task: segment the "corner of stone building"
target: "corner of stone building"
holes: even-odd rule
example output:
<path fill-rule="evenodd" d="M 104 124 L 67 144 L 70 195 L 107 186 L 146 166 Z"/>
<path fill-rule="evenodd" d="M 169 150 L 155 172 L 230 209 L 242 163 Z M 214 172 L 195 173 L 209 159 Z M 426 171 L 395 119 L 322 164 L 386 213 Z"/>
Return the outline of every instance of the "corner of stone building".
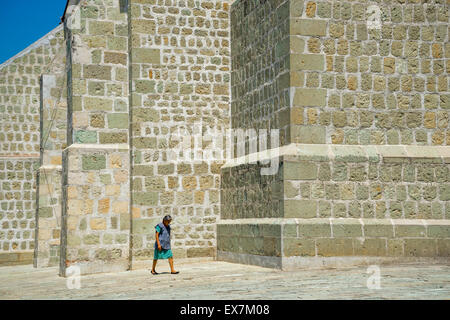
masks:
<path fill-rule="evenodd" d="M 60 274 L 65 277 L 67 268 L 78 267 L 81 274 L 129 270 L 130 216 L 129 194 L 130 190 L 130 165 L 128 120 L 128 96 L 130 91 L 128 87 L 128 30 L 127 12 L 123 6 L 123 1 L 119 2 L 100 1 L 100 2 L 81 2 L 70 9 L 65 18 L 65 28 L 68 52 L 67 57 L 68 93 L 67 146 L 63 151 L 63 207 L 61 241 Z"/>
<path fill-rule="evenodd" d="M 259 4 L 242 1 L 233 6 L 231 32 L 233 66 L 232 79 L 232 127 L 258 129 L 269 120 L 272 128 L 282 129 L 287 124 L 288 132 L 281 144 L 287 146 L 279 160 L 283 165 L 281 205 L 272 216 L 257 206 L 263 193 L 267 199 L 275 193 L 266 186 L 266 180 L 258 179 L 258 165 L 235 159 L 222 169 L 222 220 L 218 227 L 218 251 L 222 257 L 250 263 L 268 263 L 262 233 L 264 222 L 283 224 L 281 263 L 284 269 L 308 266 L 330 266 L 389 261 L 448 260 L 448 201 L 446 196 L 438 197 L 441 192 L 446 193 L 448 180 L 441 175 L 449 170 L 447 156 L 449 146 L 444 137 L 450 123 L 444 119 L 440 130 L 436 126 L 436 112 L 444 118 L 448 118 L 447 86 L 441 61 L 424 62 L 425 69 L 419 68 L 417 58 L 432 59 L 430 54 L 418 55 L 417 47 L 428 48 L 417 35 L 422 28 L 427 38 L 442 42 L 448 32 L 439 24 L 448 22 L 448 15 L 442 14 L 445 7 L 431 9 L 426 17 L 419 5 L 413 18 L 411 3 L 405 13 L 406 22 L 399 18 L 400 10 L 381 4 L 378 9 L 396 13 L 380 30 L 366 26 L 366 5 L 321 1 L 298 1 L 290 0 L 287 28 L 288 39 L 276 38 L 273 33 L 283 30 L 283 24 L 276 25 L 277 18 L 281 16 L 279 1 L 269 1 Z M 268 63 L 278 62 L 278 76 L 284 66 L 289 77 L 277 79 L 274 73 L 258 83 L 257 72 L 264 72 L 266 64 L 242 74 L 246 52 L 251 52 L 263 39 L 271 39 L 260 44 Z M 405 23 L 413 21 L 421 25 L 414 26 L 403 55 L 401 40 L 407 37 Z M 244 25 L 261 31 L 252 43 L 246 42 Z M 277 83 L 272 93 L 276 104 L 266 96 L 254 95 Z M 431 85 L 426 88 L 422 78 L 432 70 L 436 72 Z M 437 94 L 442 97 L 441 104 L 433 93 L 440 78 L 442 82 Z M 434 59 L 442 54 L 442 43 L 436 43 Z M 240 241 L 233 244 L 232 228 L 237 228 Z M 416 87 L 405 69 L 418 74 Z M 284 112 L 283 93 L 286 97 L 289 112 Z M 260 238 L 252 243 L 247 241 L 255 234 Z M 262 259 L 249 259 L 254 253 Z M 428 232 L 428 227 L 443 233 Z M 262 117 L 261 106 L 268 110 Z M 422 198 L 419 189 L 428 194 Z M 388 219 L 389 226 L 384 225 L 383 219 Z"/>
<path fill-rule="evenodd" d="M 35 263 L 34 253 L 37 249 L 37 234 L 39 198 L 36 192 L 39 184 L 39 168 L 41 164 L 40 136 L 40 78 L 42 73 L 53 72 L 52 63 L 60 58 L 62 39 L 61 27 L 57 27 L 46 35 L 4 63 L 0 67 L 0 111 L 2 118 L 0 125 L 0 142 L 2 149 L 0 153 L 0 220 L 2 220 L 2 228 L 0 232 L 1 248 L 1 264 L 13 265 Z"/>

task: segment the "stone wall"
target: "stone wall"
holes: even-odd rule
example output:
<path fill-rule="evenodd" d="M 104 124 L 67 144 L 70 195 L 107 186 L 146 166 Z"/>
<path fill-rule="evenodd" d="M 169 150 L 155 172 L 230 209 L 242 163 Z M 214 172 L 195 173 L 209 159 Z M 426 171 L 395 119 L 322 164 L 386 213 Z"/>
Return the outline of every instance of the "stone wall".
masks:
<path fill-rule="evenodd" d="M 64 34 L 60 27 L 19 55 L 0 67 L 0 224 L 1 263 L 21 263 L 29 261 L 35 248 L 35 266 L 60 265 L 60 274 L 65 276 L 67 266 L 80 265 L 82 273 L 125 270 L 145 265 L 153 259 L 154 227 L 166 213 L 174 216 L 172 237 L 175 259 L 203 256 L 283 268 L 309 263 L 323 265 L 330 258 L 364 259 L 369 258 L 449 258 L 449 189 L 450 100 L 449 91 L 448 1 L 390 1 L 378 2 L 356 1 L 245 0 L 234 1 L 154 0 L 80 0 L 64 14 Z M 224 166 L 225 150 L 215 140 L 197 140 L 230 129 L 279 129 L 280 147 L 277 157 L 246 147 L 248 156 L 229 160 Z M 262 174 L 266 161 L 276 159 L 275 174 Z M 204 156 L 215 146 L 223 155 L 218 161 Z"/>
<path fill-rule="evenodd" d="M 39 115 L 40 93 L 40 75 L 50 70 L 54 59 L 65 54 L 60 50 L 64 42 L 64 35 L 60 26 L 16 56 L 12 58 L 0 66 L 0 112 L 2 116 L 0 124 L 0 135 L 1 149 L 0 151 L 2 155 L 32 155 L 39 154 L 40 150 L 40 138 L 39 127 L 40 119 Z"/>
<path fill-rule="evenodd" d="M 53 60 L 49 71 L 55 73 L 42 75 L 41 80 L 40 115 L 41 137 L 40 141 L 41 151 L 37 185 L 37 200 L 36 223 L 34 266 L 43 267 L 59 265 L 62 202 L 62 183 L 61 179 L 62 167 L 62 151 L 66 147 L 67 135 L 67 76 L 65 70 L 66 62 L 65 48 L 61 47 L 64 54 Z"/>
<path fill-rule="evenodd" d="M 268 1 L 237 1 L 232 5 L 231 14 L 231 57 L 232 63 L 231 82 L 232 96 L 231 111 L 232 128 L 255 129 L 280 129 L 280 144 L 284 145 L 290 142 L 289 120 L 290 116 L 289 84 L 290 56 L 290 44 L 291 38 L 289 34 L 290 21 L 289 16 L 289 1 L 272 0 Z"/>
<path fill-rule="evenodd" d="M 261 169 L 263 165 L 259 163 L 253 163 L 233 164 L 227 163 L 221 170 L 221 211 L 220 213 L 221 219 L 237 219 L 260 218 L 277 218 L 283 216 L 284 201 L 283 170 L 280 162 L 276 174 L 270 175 L 261 175 Z"/>
<path fill-rule="evenodd" d="M 167 213 L 173 216 L 173 241 L 175 258 L 180 258 L 200 256 L 213 256 L 215 252 L 215 224 L 219 216 L 220 161 L 171 159 L 169 153 L 183 151 L 180 136 L 192 135 L 187 145 L 193 148 L 194 140 L 193 136 L 196 127 L 205 134 L 207 127 L 225 131 L 229 126 L 229 82 L 230 78 L 229 27 L 229 1 L 187 1 L 177 0 L 163 1 L 149 0 L 143 1 L 131 0 L 130 4 L 131 78 L 131 119 L 133 164 L 132 173 L 133 256 L 137 262 L 152 259 L 154 247 L 154 227 Z"/>
<path fill-rule="evenodd" d="M 68 11 L 65 18 L 67 43 L 68 71 L 68 126 L 67 147 L 63 154 L 63 180 L 61 250 L 61 275 L 71 265 L 82 266 L 82 273 L 126 269 L 149 261 L 153 258 L 154 226 L 167 214 L 174 216 L 173 237 L 175 257 L 213 256 L 215 251 L 215 223 L 219 215 L 220 161 L 205 159 L 200 161 L 172 159 L 167 155 L 176 148 L 177 129 L 185 130 L 184 135 L 194 133 L 194 128 L 223 130 L 229 127 L 229 41 L 228 2 L 167 1 L 163 3 L 150 1 L 128 1 L 128 8 L 123 1 L 102 2 L 82 1 Z M 79 17 L 78 27 L 74 28 L 72 24 Z"/>
<path fill-rule="evenodd" d="M 44 165 L 39 168 L 37 192 L 38 201 L 37 201 L 35 237 L 34 266 L 41 267 L 55 266 L 59 265 L 60 240 L 61 234 L 62 191 L 62 167 L 57 165 Z"/>
<path fill-rule="evenodd" d="M 35 246 L 37 173 L 39 168 L 40 158 L 40 80 L 41 74 L 52 71 L 52 65 L 55 60 L 64 55 L 61 51 L 63 43 L 63 35 L 62 28 L 58 27 L 38 41 L 11 59 L 0 65 L 0 226 L 0 264 L 18 264 L 31 263 Z"/>
<path fill-rule="evenodd" d="M 34 241 L 36 190 L 35 174 L 38 166 L 38 158 L 23 158 L 15 157 L 7 159 L 5 158 L 0 159 L 0 221 L 0 239 L 1 243 L 0 252 L 0 264 L 2 265 L 31 263 L 33 255 Z"/>
<path fill-rule="evenodd" d="M 448 37 L 449 11 L 448 2 L 440 0 L 434 1 L 398 1 L 378 2 L 356 1 L 296 1 L 291 1 L 290 20 L 291 53 L 290 58 L 293 99 L 292 110 L 299 108 L 292 120 L 297 125 L 292 133 L 294 142 L 373 145 L 378 144 L 401 145 L 450 145 L 449 117 L 450 101 L 448 76 L 450 51 Z M 309 142 L 301 136 L 308 128 L 318 131 L 317 139 Z M 379 28 L 370 21 L 376 20 L 379 11 Z"/>
<path fill-rule="evenodd" d="M 291 142 L 305 143 L 358 144 L 388 144 L 449 145 L 449 116 L 450 100 L 448 78 L 449 63 L 448 28 L 449 19 L 448 4 L 444 1 L 429 1 L 425 4 L 415 1 L 368 2 L 364 1 L 318 1 L 242 0 L 234 3 L 231 12 L 232 48 L 231 52 L 233 64 L 232 79 L 232 127 L 253 128 L 276 128 L 281 130 L 281 145 Z M 368 23 L 378 16 L 372 12 L 379 12 L 379 28 Z"/>
<path fill-rule="evenodd" d="M 317 152 L 314 161 L 304 156 L 296 156 L 284 160 L 283 170 L 285 182 L 285 217 L 300 218 L 345 218 L 408 219 L 450 219 L 450 180 L 449 151 L 430 147 L 414 148 L 409 146 L 401 147 L 392 146 L 378 147 L 371 146 L 337 147 L 323 148 L 321 153 Z M 308 150 L 305 146 L 299 148 Z"/>
<path fill-rule="evenodd" d="M 79 267 L 81 274 L 125 270 L 129 269 L 130 223 L 130 166 L 128 118 L 129 110 L 128 15 L 122 1 L 82 1 L 76 6 L 70 8 L 65 17 L 65 36 L 67 40 L 67 86 L 68 90 L 67 145 L 63 152 L 62 171 L 62 205 L 60 274 L 65 277 L 67 268 L 75 265 Z"/>
<path fill-rule="evenodd" d="M 63 207 L 62 216 L 60 274 L 65 276 L 67 268 L 74 265 L 78 266 L 82 274 L 90 273 L 126 271 L 129 267 L 129 249 L 130 227 L 129 204 L 129 156 L 127 144 L 107 145 L 100 147 L 94 144 L 87 145 L 73 144 L 63 151 Z"/>
<path fill-rule="evenodd" d="M 281 141 L 277 157 L 269 157 L 260 148 L 257 152 L 246 150 L 248 157 L 238 157 L 229 161 L 222 167 L 221 216 L 218 226 L 218 258 L 227 260 L 287 269 L 307 265 L 331 265 L 415 259 L 430 257 L 448 260 L 450 235 L 449 222 L 449 149 L 448 38 L 448 3 L 443 1 L 418 2 L 392 1 L 380 3 L 361 1 L 314 1 L 240 0 L 232 5 L 232 55 L 232 127 L 259 130 L 261 122 L 270 121 L 272 129 L 280 129 L 287 139 Z M 276 39 L 269 34 L 266 47 L 242 37 L 241 30 L 266 30 L 269 23 L 274 34 L 280 28 L 277 17 L 283 17 L 289 24 L 287 39 L 276 45 Z M 287 94 L 287 112 L 281 122 L 270 112 L 266 112 L 265 99 Z M 276 57 L 287 59 L 287 85 L 275 76 L 283 64 L 257 63 L 259 56 Z M 264 160 L 274 160 L 278 165 L 275 175 L 263 176 Z M 373 25 L 373 13 L 379 14 L 379 25 Z M 273 234 L 267 231 L 269 225 L 274 225 Z"/>
<path fill-rule="evenodd" d="M 430 257 L 447 259 L 450 254 L 450 179 L 450 149 L 430 146 L 343 146 L 300 144 L 292 144 L 280 150 L 279 169 L 276 175 L 264 176 L 260 174 L 261 164 L 239 163 L 239 159 L 228 163 L 222 168 L 222 203 L 221 220 L 218 225 L 218 258 L 226 260 L 288 269 L 304 265 L 309 266 L 342 263 L 359 263 L 391 261 L 397 259 L 418 259 Z M 346 257 L 347 260 L 336 261 L 336 257 Z M 264 202 L 263 197 L 271 199 Z"/>

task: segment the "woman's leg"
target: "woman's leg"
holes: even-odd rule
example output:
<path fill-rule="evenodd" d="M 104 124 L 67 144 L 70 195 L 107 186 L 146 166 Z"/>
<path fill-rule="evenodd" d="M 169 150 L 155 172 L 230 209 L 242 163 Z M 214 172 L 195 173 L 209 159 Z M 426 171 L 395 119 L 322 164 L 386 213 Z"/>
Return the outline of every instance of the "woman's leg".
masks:
<path fill-rule="evenodd" d="M 152 272 L 156 272 L 155 268 L 157 263 L 157 259 L 154 259 L 153 261 Z"/>
<path fill-rule="evenodd" d="M 173 257 L 172 257 L 168 258 L 168 259 L 170 267 L 172 273 L 175 273 L 176 272 L 173 265 Z"/>

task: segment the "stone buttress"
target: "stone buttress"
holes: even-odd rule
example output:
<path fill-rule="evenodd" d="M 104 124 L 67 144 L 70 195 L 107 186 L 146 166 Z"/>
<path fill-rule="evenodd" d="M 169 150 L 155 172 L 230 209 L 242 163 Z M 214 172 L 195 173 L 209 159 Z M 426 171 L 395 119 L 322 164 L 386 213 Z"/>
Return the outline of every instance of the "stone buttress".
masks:
<path fill-rule="evenodd" d="M 129 116 L 128 22 L 127 11 L 120 5 L 122 1 L 83 1 L 66 12 L 65 27 L 67 45 L 68 103 L 67 147 L 63 152 L 62 168 L 63 196 L 61 243 L 60 274 L 65 277 L 67 268 L 73 265 L 79 267 L 82 274 L 88 273 L 121 271 L 129 269 L 130 246 L 130 166 L 128 114 Z M 112 45 L 118 42 L 124 43 L 121 47 Z"/>
<path fill-rule="evenodd" d="M 232 63 L 231 84 L 232 100 L 232 129 L 279 129 L 280 146 L 272 156 L 261 149 L 230 160 L 222 168 L 221 203 L 221 219 L 217 226 L 218 258 L 222 260 L 288 269 L 295 267 L 369 263 L 399 260 L 448 260 L 450 253 L 450 97 L 448 87 L 448 4 L 433 0 L 429 6 L 401 1 L 385 4 L 367 2 L 278 0 L 240 0 L 233 3 L 231 10 L 231 53 Z M 274 175 L 261 175 L 261 169 L 267 167 L 266 159 L 277 165 Z"/>

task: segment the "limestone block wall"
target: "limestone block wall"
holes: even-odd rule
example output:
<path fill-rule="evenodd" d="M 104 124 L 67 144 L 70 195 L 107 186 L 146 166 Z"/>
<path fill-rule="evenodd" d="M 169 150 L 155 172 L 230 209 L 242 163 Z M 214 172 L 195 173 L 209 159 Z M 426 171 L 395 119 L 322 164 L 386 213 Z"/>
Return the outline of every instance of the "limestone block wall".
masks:
<path fill-rule="evenodd" d="M 67 142 L 67 76 L 65 70 L 66 62 L 65 47 L 61 47 L 64 54 L 53 60 L 49 71 L 55 72 L 55 74 L 41 76 L 40 119 L 41 145 L 40 165 L 37 178 L 37 201 L 34 262 L 35 267 L 43 267 L 59 265 L 62 201 L 62 151 L 65 147 Z"/>
<path fill-rule="evenodd" d="M 247 218 L 239 223 L 229 223 L 225 220 L 221 221 L 217 226 L 218 237 L 217 238 L 217 259 L 247 264 L 254 264 L 267 267 L 278 268 L 283 268 L 282 257 L 283 239 L 282 234 L 283 225 L 281 219 L 268 219 L 264 220 Z"/>
<path fill-rule="evenodd" d="M 448 42 L 449 4 L 445 1 L 430 1 L 426 3 L 414 1 L 369 2 L 365 1 L 311 1 L 295 0 L 287 1 L 271 0 L 265 1 L 243 0 L 234 2 L 231 10 L 232 50 L 232 122 L 234 127 L 261 128 L 261 123 L 270 122 L 273 127 L 281 130 L 281 145 L 291 142 L 304 143 L 358 144 L 449 145 L 449 49 Z M 290 134 L 284 132 L 290 123 Z"/>
<path fill-rule="evenodd" d="M 295 218 L 345 218 L 408 219 L 449 219 L 450 201 L 449 189 L 450 169 L 448 162 L 449 149 L 444 150 L 437 148 L 423 147 L 419 148 L 386 146 L 382 147 L 367 146 L 361 147 L 325 147 L 316 154 L 316 158 L 306 160 L 308 156 L 295 156 L 284 159 L 283 171 L 285 182 L 284 188 L 285 209 L 284 216 Z M 336 157 L 330 161 L 329 151 Z"/>
<path fill-rule="evenodd" d="M 52 71 L 52 62 L 63 54 L 61 50 L 63 43 L 63 33 L 60 26 L 54 30 L 11 59 L 0 65 L 0 227 L 0 264 L 18 264 L 31 263 L 35 246 L 37 173 L 39 168 L 40 148 L 40 78 L 41 74 Z"/>
<path fill-rule="evenodd" d="M 280 129 L 280 144 L 283 145 L 290 142 L 289 120 L 290 116 L 290 94 L 289 90 L 290 76 L 290 37 L 289 33 L 290 23 L 289 15 L 290 11 L 290 1 L 270 0 L 268 1 L 237 1 L 232 5 L 230 21 L 231 25 L 231 58 L 232 62 L 231 83 L 232 96 L 231 111 L 232 128 L 275 129 Z"/>
<path fill-rule="evenodd" d="M 280 162 L 276 173 L 272 175 L 261 175 L 261 168 L 265 167 L 259 163 L 246 163 L 234 165 L 226 164 L 221 170 L 221 211 L 220 213 L 221 219 L 237 219 L 260 218 L 276 218 L 283 217 L 284 207 L 284 202 L 283 167 Z"/>
<path fill-rule="evenodd" d="M 59 266 L 59 261 L 61 230 L 62 194 L 62 167 L 59 165 L 44 165 L 39 168 L 37 192 L 37 202 L 34 253 L 34 266 L 38 267 Z"/>
<path fill-rule="evenodd" d="M 302 155 L 287 158 L 284 163 L 285 193 L 285 217 L 300 219 L 291 225 L 285 227 L 283 235 L 283 248 L 285 256 L 335 256 L 420 257 L 449 257 L 450 231 L 449 214 L 450 210 L 449 177 L 449 149 L 407 146 L 403 147 L 388 146 L 382 147 L 365 146 L 363 147 L 329 147 L 321 152 L 317 152 L 314 161 Z M 330 153 L 334 156 L 334 160 L 330 161 Z"/>
<path fill-rule="evenodd" d="M 63 59 L 54 60 L 51 65 L 60 67 L 64 71 L 53 74 L 42 75 L 41 82 L 41 86 L 40 127 L 41 137 L 40 141 L 41 149 L 41 165 L 61 165 L 62 161 L 62 150 L 66 147 L 67 143 L 67 76 L 65 70 L 65 48 L 63 47 L 64 54 Z"/>
<path fill-rule="evenodd" d="M 136 265 L 142 261 L 152 259 L 154 247 L 154 226 L 159 223 L 164 215 L 169 214 L 174 218 L 172 237 L 175 257 L 180 258 L 200 256 L 213 256 L 215 252 L 215 224 L 219 216 L 220 162 L 201 157 L 197 162 L 186 158 L 171 158 L 171 152 L 183 152 L 182 137 L 192 135 L 187 146 L 194 147 L 194 133 L 197 127 L 201 133 L 205 133 L 207 128 L 214 128 L 220 131 L 229 128 L 229 84 L 230 78 L 229 1 L 188 1 L 173 0 L 165 1 L 147 0 L 143 1 L 131 0 L 129 10 L 131 54 L 131 92 L 132 172 L 132 220 L 133 256 Z"/>
<path fill-rule="evenodd" d="M 280 139 L 279 157 L 275 157 L 278 170 L 274 175 L 266 176 L 260 172 L 268 155 L 246 150 L 249 156 L 232 159 L 222 167 L 221 216 L 217 229 L 219 259 L 284 268 L 306 265 L 319 265 L 430 257 L 448 259 L 449 230 L 448 159 L 449 106 L 448 81 L 448 2 L 432 1 L 425 3 L 413 1 L 368 2 L 364 1 L 267 1 L 241 0 L 232 5 L 231 41 L 232 45 L 232 128 L 261 129 L 260 123 L 268 122 L 287 139 Z M 258 43 L 258 37 L 241 37 L 242 30 L 266 30 L 267 24 L 271 26 L 264 46 Z M 285 106 L 274 97 L 287 95 L 286 114 L 274 108 L 267 113 L 264 100 L 273 101 L 276 106 Z M 279 17 L 287 21 L 286 40 L 281 41 L 270 34 L 280 30 Z M 258 63 L 260 55 L 272 60 L 272 64 Z M 276 225 L 272 235 L 267 232 L 267 225 Z M 281 60 L 287 60 L 283 72 Z"/>
<path fill-rule="evenodd" d="M 153 259 L 154 226 L 167 214 L 173 215 L 173 244 L 176 258 L 216 255 L 229 260 L 279 267 L 302 264 L 302 258 L 351 257 L 449 257 L 449 188 L 450 100 L 449 89 L 448 1 L 353 1 L 245 0 L 231 1 L 183 0 L 80 0 L 66 12 L 64 30 L 60 27 L 0 67 L 0 263 L 22 263 L 30 260 L 34 248 L 36 265 L 47 266 L 59 260 L 61 276 L 69 265 L 82 266 L 82 273 L 124 270 Z M 275 175 L 261 175 L 262 163 L 237 158 L 227 163 L 209 158 L 192 159 L 192 148 L 199 147 L 200 155 L 216 142 L 196 140 L 212 128 L 224 134 L 226 129 L 279 129 L 281 150 Z"/>
<path fill-rule="evenodd" d="M 129 269 L 130 231 L 130 190 L 129 131 L 128 118 L 129 112 L 128 23 L 127 9 L 123 1 L 82 1 L 67 11 L 64 18 L 67 43 L 67 95 L 68 105 L 67 128 L 67 148 L 63 150 L 62 173 L 62 206 L 60 275 L 65 276 L 68 267 L 79 266 L 81 274 L 100 272 L 123 271 Z"/>
<path fill-rule="evenodd" d="M 1 243 L 0 250 L 0 265 L 24 264 L 31 263 L 33 255 L 34 241 L 36 190 L 35 174 L 38 167 L 38 158 L 18 157 L 0 158 L 0 165 L 0 239 Z"/>
<path fill-rule="evenodd" d="M 448 38 L 449 6 L 448 1 L 391 1 L 387 2 L 347 1 L 303 1 L 295 0 L 291 2 L 290 21 L 290 47 L 291 83 L 293 88 L 292 107 L 295 111 L 293 142 L 307 143 L 412 145 L 449 145 L 449 129 L 450 101 L 448 76 L 450 51 Z M 308 128 L 317 131 L 317 139 L 312 139 L 305 132 Z"/>
<path fill-rule="evenodd" d="M 40 75 L 51 69 L 52 63 L 56 57 L 65 54 L 60 50 L 64 43 L 64 36 L 61 27 L 54 30 L 16 56 L 7 61 L 0 66 L 0 113 L 2 117 L 0 123 L 0 131 L 1 155 L 32 155 L 39 154 L 40 150 L 39 116 L 40 94 Z"/>
<path fill-rule="evenodd" d="M 89 273 L 123 271 L 129 269 L 129 239 L 130 235 L 129 198 L 129 154 L 127 145 L 110 145 L 99 148 L 96 144 L 82 145 L 73 144 L 63 151 L 63 163 L 67 163 L 63 168 L 64 207 L 62 218 L 61 253 L 61 261 L 60 274 L 64 276 L 67 267 L 74 265 L 79 267 L 82 274 Z"/>
<path fill-rule="evenodd" d="M 85 1 L 80 2 L 71 14 L 66 17 L 66 25 L 65 30 L 68 48 L 68 69 L 69 75 L 68 82 L 69 92 L 68 145 L 73 143 L 82 144 L 107 144 L 128 143 L 128 44 L 128 21 L 126 11 L 121 5 L 122 1 Z"/>
<path fill-rule="evenodd" d="M 222 218 L 218 225 L 218 255 L 220 259 L 287 269 L 302 266 L 320 266 L 326 264 L 380 262 L 395 259 L 416 259 L 427 258 L 448 259 L 450 244 L 450 183 L 449 148 L 417 146 L 344 146 L 301 144 L 292 144 L 281 150 L 279 170 L 270 180 L 260 175 L 261 164 L 239 163 L 240 159 L 226 164 L 222 169 Z M 259 208 L 259 195 L 264 195 L 273 201 L 275 193 L 280 205 L 272 211 Z"/>

